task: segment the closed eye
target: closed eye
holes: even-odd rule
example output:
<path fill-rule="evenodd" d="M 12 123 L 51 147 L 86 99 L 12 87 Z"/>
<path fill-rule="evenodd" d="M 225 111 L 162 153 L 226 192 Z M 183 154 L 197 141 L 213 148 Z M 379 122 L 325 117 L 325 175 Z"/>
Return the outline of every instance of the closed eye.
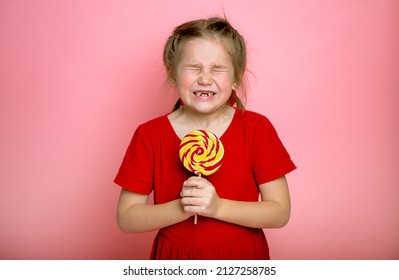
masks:
<path fill-rule="evenodd" d="M 229 69 L 227 67 L 221 66 L 215 66 L 212 68 L 212 72 L 229 72 Z"/>
<path fill-rule="evenodd" d="M 196 72 L 201 70 L 200 66 L 194 65 L 186 65 L 182 68 L 185 70 L 192 71 L 196 71 Z"/>

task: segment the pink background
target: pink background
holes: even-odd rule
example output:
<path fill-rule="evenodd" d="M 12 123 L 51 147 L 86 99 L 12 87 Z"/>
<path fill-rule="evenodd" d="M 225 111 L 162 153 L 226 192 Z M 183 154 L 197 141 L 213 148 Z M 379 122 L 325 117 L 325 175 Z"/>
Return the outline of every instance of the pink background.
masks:
<path fill-rule="evenodd" d="M 210 0 L 196 1 L 176 0 L 170 1 L 58 0 L 9 0 L 0 2 L 0 188 L 0 259 L 144 259 L 148 257 L 154 233 L 124 234 L 116 227 L 115 212 L 119 191 L 113 180 L 133 132 L 138 124 L 169 111 L 175 99 L 174 93 L 165 90 L 161 52 L 167 36 L 178 23 L 196 18 L 226 14 L 233 24 L 247 38 L 249 53 L 249 98 L 247 107 L 269 117 L 298 167 L 289 177 L 293 206 L 292 220 L 284 229 L 267 230 L 273 259 L 399 259 L 399 115 L 399 2 L 395 0 L 360 0 L 220 1 Z"/>

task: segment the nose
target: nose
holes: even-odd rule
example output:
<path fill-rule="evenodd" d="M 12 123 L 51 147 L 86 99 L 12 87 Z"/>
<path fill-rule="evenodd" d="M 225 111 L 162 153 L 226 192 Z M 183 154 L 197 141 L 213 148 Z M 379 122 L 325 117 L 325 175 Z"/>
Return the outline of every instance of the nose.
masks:
<path fill-rule="evenodd" d="M 212 77 L 210 71 L 201 71 L 201 73 L 198 80 L 198 83 L 204 85 L 208 85 L 212 83 Z"/>

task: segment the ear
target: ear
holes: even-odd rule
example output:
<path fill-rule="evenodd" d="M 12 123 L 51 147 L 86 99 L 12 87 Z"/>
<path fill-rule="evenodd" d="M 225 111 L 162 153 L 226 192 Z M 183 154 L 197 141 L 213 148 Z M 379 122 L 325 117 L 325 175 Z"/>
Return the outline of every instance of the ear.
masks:
<path fill-rule="evenodd" d="M 175 86 L 176 84 L 176 82 L 173 67 L 172 69 L 171 65 L 167 65 L 166 68 L 166 72 L 169 83 L 171 86 Z"/>
<path fill-rule="evenodd" d="M 232 89 L 235 90 L 236 90 L 238 86 L 237 87 L 237 83 L 234 82 L 232 85 Z"/>

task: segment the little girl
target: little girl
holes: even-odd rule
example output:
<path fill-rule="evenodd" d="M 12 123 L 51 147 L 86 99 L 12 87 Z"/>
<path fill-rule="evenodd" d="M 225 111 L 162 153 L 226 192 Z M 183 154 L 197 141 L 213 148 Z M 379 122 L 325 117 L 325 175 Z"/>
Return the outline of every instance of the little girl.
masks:
<path fill-rule="evenodd" d="M 269 248 L 262 228 L 281 228 L 288 222 L 290 215 L 290 198 L 285 174 L 296 169 L 280 140 L 274 128 L 267 118 L 257 113 L 245 110 L 236 92 L 245 93 L 243 81 L 246 64 L 246 50 L 244 39 L 224 18 L 211 18 L 187 22 L 177 27 L 166 43 L 163 56 L 169 82 L 175 88 L 180 98 L 173 112 L 149 121 L 139 126 L 135 132 L 115 180 L 122 187 L 117 212 L 117 219 L 120 229 L 129 233 L 159 230 L 153 244 L 151 259 L 269 259 Z M 179 148 L 181 140 L 188 132 L 198 129 L 205 129 L 217 135 L 223 144 L 225 152 L 222 165 L 218 171 L 210 176 L 200 177 L 185 169 L 179 158 Z M 154 190 L 154 204 L 147 204 L 148 196 Z M 199 217 L 196 225 L 193 221 L 195 214 Z"/>

